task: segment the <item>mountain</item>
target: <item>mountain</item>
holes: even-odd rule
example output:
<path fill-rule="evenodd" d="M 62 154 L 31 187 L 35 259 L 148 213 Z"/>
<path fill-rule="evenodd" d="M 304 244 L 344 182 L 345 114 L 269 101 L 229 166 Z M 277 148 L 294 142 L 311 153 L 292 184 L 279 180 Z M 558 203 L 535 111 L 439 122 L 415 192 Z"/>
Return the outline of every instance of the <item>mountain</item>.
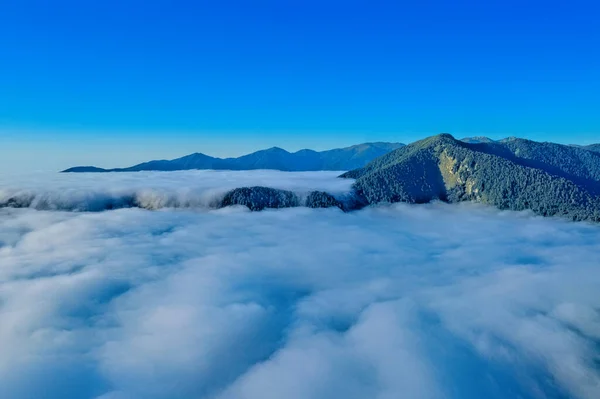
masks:
<path fill-rule="evenodd" d="M 450 202 L 472 201 L 493 205 L 501 209 L 520 210 L 529 209 L 543 216 L 561 215 L 576 220 L 589 220 L 600 221 L 600 155 L 585 149 L 551 143 L 543 143 L 515 138 L 511 138 L 496 142 L 467 143 L 457 140 L 447 133 L 419 141 L 391 152 L 374 160 L 364 167 L 345 173 L 341 177 L 355 178 L 354 187 L 358 196 L 362 197 L 370 204 L 385 202 L 400 202 L 423 203 L 435 200 Z"/>
<path fill-rule="evenodd" d="M 79 167 L 74 167 L 67 170 L 64 172 L 84 173 L 105 172 L 107 171 L 104 169 L 92 166 L 77 166 Z"/>
<path fill-rule="evenodd" d="M 143 163 L 127 168 L 107 169 L 98 168 L 91 166 L 78 166 L 62 171 L 66 173 L 89 172 L 123 172 L 146 171 L 168 171 L 198 169 L 237 170 L 272 169 L 287 171 L 347 170 L 359 168 L 378 157 L 403 146 L 403 144 L 395 143 L 376 142 L 374 143 L 366 143 L 344 148 L 318 152 L 306 149 L 291 153 L 281 148 L 275 147 L 259 151 L 236 158 L 216 158 L 200 153 L 196 153 L 172 160 L 156 160 Z"/>

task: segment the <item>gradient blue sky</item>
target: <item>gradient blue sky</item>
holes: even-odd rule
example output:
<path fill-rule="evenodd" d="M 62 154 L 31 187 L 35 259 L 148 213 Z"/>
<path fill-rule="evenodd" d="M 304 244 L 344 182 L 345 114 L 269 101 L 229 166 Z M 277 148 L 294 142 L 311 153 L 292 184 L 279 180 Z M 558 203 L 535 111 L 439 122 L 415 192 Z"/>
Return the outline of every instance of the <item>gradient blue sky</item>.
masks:
<path fill-rule="evenodd" d="M 369 141 L 410 141 L 443 131 L 457 136 L 486 135 L 492 137 L 519 136 L 540 140 L 574 143 L 600 142 L 600 6 L 597 1 L 373 1 L 295 0 L 265 1 L 9 0 L 0 2 L 0 168 L 60 168 L 77 164 L 122 166 L 153 158 L 170 158 L 197 151 L 219 156 L 232 156 L 275 145 L 294 150 L 305 147 L 323 149 Z"/>

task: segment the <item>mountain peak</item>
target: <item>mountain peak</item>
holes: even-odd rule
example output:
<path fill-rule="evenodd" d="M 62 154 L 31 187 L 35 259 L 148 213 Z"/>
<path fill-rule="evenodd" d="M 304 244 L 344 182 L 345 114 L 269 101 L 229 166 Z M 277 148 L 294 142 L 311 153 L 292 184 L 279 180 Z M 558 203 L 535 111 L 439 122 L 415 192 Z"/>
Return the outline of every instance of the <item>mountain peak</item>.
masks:
<path fill-rule="evenodd" d="M 205 154 L 198 152 L 193 153 L 179 158 L 177 158 L 182 160 L 184 159 L 188 159 L 207 158 L 211 158 L 211 157 Z"/>
<path fill-rule="evenodd" d="M 430 145 L 447 144 L 453 144 L 457 143 L 457 141 L 451 134 L 447 133 L 442 133 L 437 135 L 426 138 L 416 143 L 421 143 L 421 145 L 426 145 L 426 146 Z"/>
<path fill-rule="evenodd" d="M 457 142 L 458 140 L 455 139 L 451 134 L 447 133 L 440 133 L 440 134 L 432 136 L 429 137 L 423 140 L 424 143 L 429 144 L 452 144 Z"/>
<path fill-rule="evenodd" d="M 289 152 L 281 147 L 274 146 L 264 150 L 256 151 L 261 153 L 265 153 L 278 154 L 276 153 L 285 154 L 289 154 Z"/>

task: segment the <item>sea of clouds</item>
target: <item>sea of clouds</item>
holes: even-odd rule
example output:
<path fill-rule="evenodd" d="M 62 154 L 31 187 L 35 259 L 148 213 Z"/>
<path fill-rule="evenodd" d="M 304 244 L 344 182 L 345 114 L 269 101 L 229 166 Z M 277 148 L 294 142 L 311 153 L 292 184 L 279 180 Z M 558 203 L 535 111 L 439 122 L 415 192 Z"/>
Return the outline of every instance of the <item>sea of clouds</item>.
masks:
<path fill-rule="evenodd" d="M 336 177 L 344 172 L 296 172 L 292 173 L 271 170 L 239 171 L 192 170 L 192 171 L 118 173 L 31 173 L 23 175 L 0 175 L 0 207 L 9 206 L 26 207 L 42 210 L 92 211 L 133 207 L 148 209 L 175 208 L 216 208 L 228 190 L 244 186 L 264 186 L 293 191 L 301 198 L 314 190 L 326 191 L 337 196 L 343 196 L 349 192 L 353 181 L 349 179 L 340 179 Z"/>
<path fill-rule="evenodd" d="M 296 208 L 250 212 L 241 206 L 214 210 L 192 208 L 151 210 L 134 208 L 92 213 L 0 208 L 0 398 L 181 399 L 461 398 L 577 398 L 600 398 L 600 227 L 468 204 L 452 205 L 438 203 L 424 205 L 397 204 L 344 213 L 338 209 Z M 199 190 L 220 192 L 235 185 L 259 184 L 294 189 L 349 189 L 348 183 L 329 174 L 246 172 L 80 175 L 15 182 L 37 193 L 68 193 L 113 192 L 151 188 L 166 193 Z"/>

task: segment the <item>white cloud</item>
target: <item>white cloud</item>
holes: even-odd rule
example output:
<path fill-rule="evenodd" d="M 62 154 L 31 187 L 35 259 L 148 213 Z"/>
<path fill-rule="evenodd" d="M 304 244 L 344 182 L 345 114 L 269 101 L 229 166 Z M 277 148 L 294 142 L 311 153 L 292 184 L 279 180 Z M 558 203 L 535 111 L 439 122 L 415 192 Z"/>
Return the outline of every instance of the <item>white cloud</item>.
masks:
<path fill-rule="evenodd" d="M 190 170 L 192 171 L 160 172 L 111 173 L 92 173 L 88 174 L 70 173 L 63 174 L 33 173 L 22 175 L 0 175 L 0 204 L 15 200 L 32 208 L 46 210 L 102 211 L 108 208 L 122 208 L 134 201 L 142 207 L 149 209 L 157 209 L 165 207 L 182 207 L 203 208 L 214 207 L 227 191 L 243 186 L 254 186 L 259 185 L 292 191 L 302 196 L 313 190 L 321 190 L 337 195 L 349 192 L 353 180 L 336 178 L 341 172 L 303 172 L 291 173 L 272 170 L 237 171 Z"/>
<path fill-rule="evenodd" d="M 599 350 L 600 328 L 600 226 L 539 218 L 526 213 L 502 212 L 481 206 L 432 204 L 379 207 L 345 214 L 337 209 L 290 209 L 252 213 L 238 207 L 216 211 L 166 210 L 157 212 L 129 209 L 98 213 L 45 212 L 28 209 L 0 209 L 0 398 L 95 398 L 107 399 L 154 398 L 266 399 L 273 398 L 534 398 L 596 398 L 600 396 Z M 171 187 L 193 184 L 189 174 Z M 121 179 L 138 179 L 114 174 L 116 187 Z M 172 186 L 150 180 L 143 184 Z M 306 187 L 318 183 L 307 179 Z M 245 181 L 242 174 L 235 184 Z"/>

